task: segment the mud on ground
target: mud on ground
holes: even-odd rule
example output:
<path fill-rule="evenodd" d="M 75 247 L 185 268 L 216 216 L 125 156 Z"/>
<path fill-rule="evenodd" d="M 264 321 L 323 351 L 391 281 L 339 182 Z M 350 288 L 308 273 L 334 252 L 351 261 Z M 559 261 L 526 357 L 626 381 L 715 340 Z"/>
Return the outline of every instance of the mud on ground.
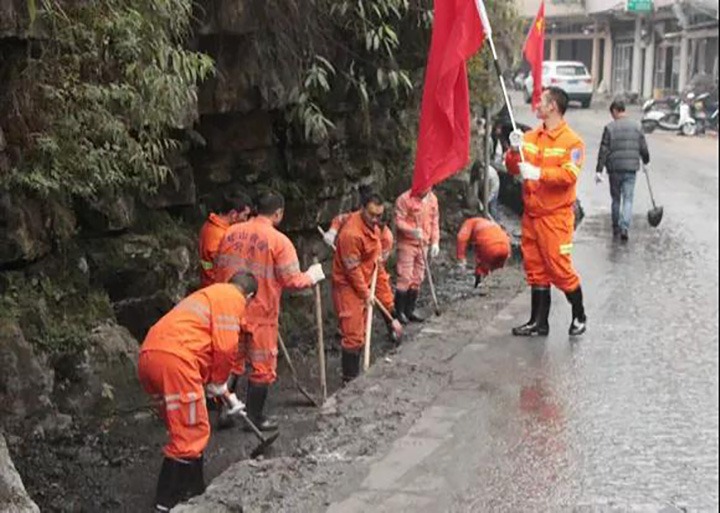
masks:
<path fill-rule="evenodd" d="M 433 268 L 443 315 L 423 325 L 411 325 L 399 349 L 387 340 L 385 325 L 376 318 L 373 340 L 373 368 L 330 399 L 322 411 L 310 405 L 295 389 L 287 367 L 281 359 L 279 366 L 280 378 L 272 390 L 267 411 L 279 421 L 283 430 L 264 461 L 247 460 L 257 440 L 239 427 L 214 431 L 206 455 L 206 478 L 208 482 L 223 474 L 196 506 L 182 511 L 211 511 L 211 503 L 222 511 L 238 511 L 239 504 L 245 504 L 245 511 L 320 511 L 332 487 L 333 475 L 352 470 L 355 459 L 369 457 L 407 428 L 449 379 L 445 364 L 474 333 L 463 332 L 454 324 L 458 318 L 473 319 L 473 326 L 482 327 L 525 286 L 517 261 L 489 278 L 486 291 L 474 290 L 471 270 L 464 273 L 453 268 L 452 259 L 443 254 Z M 164 428 L 149 410 L 142 408 L 109 418 L 77 424 L 60 436 L 8 436 L 8 442 L 15 462 L 31 496 L 46 512 L 136 512 L 150 510 L 165 434 Z M 289 348 L 304 387 L 317 395 L 319 379 L 313 332 L 306 343 Z M 326 333 L 328 393 L 333 394 L 340 386 L 339 339 L 334 332 Z M 420 303 L 429 314 L 430 294 L 425 283 Z"/>

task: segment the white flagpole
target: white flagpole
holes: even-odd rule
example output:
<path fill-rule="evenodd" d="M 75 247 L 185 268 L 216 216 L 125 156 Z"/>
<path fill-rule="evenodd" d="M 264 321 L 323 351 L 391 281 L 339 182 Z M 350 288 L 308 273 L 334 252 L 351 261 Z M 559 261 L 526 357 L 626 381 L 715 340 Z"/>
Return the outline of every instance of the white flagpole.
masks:
<path fill-rule="evenodd" d="M 492 30 L 483 0 L 474 0 L 484 29 L 486 38 L 489 43 L 493 57 L 494 66 L 500 83 L 504 98 L 505 104 L 507 107 L 512 126 L 514 131 L 517 131 L 517 126 L 505 83 L 500 67 L 497 54 L 492 35 Z M 522 151 L 519 151 L 520 155 L 521 161 L 525 161 L 524 155 Z M 485 128 L 489 130 L 490 126 Z"/>
<path fill-rule="evenodd" d="M 485 32 L 486 38 L 489 43 L 493 57 L 494 65 L 501 87 L 503 94 L 505 103 L 508 109 L 509 114 L 513 130 L 517 130 L 517 127 L 511 104 L 503 76 L 501 72 L 497 54 L 492 35 L 492 31 L 483 0 L 474 0 Z"/>

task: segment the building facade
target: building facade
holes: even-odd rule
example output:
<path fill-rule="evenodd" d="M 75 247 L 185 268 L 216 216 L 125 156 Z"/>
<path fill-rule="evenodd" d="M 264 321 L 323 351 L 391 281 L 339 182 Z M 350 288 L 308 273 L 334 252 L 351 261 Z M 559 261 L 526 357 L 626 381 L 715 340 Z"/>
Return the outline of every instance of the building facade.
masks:
<path fill-rule="evenodd" d="M 717 85 L 718 77 L 718 0 L 546 0 L 546 35 L 545 56 L 546 60 L 573 60 L 583 62 L 591 72 L 595 90 L 613 95 L 624 93 L 644 98 L 657 97 L 681 91 L 694 79 Z M 522 15 L 530 21 L 536 14 L 541 0 L 517 0 Z"/>

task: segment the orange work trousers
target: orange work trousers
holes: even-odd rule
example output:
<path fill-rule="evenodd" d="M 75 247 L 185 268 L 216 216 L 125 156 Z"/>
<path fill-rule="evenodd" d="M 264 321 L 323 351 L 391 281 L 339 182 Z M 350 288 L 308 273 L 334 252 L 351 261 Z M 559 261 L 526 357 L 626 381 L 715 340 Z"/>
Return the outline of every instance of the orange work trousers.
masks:
<path fill-rule="evenodd" d="M 547 287 L 552 284 L 564 292 L 572 292 L 580 286 L 580 279 L 573 266 L 571 257 L 574 226 L 574 214 L 570 211 L 565 213 L 538 217 L 531 217 L 524 215 L 522 219 L 522 229 L 521 246 L 527 282 L 532 286 Z"/>
<path fill-rule="evenodd" d="M 336 313 L 338 317 L 341 336 L 341 345 L 344 350 L 352 352 L 357 352 L 363 349 L 365 340 L 365 327 L 367 312 L 367 307 L 365 301 L 357 295 L 354 289 L 350 286 L 333 286 L 332 296 Z"/>
<path fill-rule="evenodd" d="M 247 349 L 251 342 L 252 336 L 248 329 L 248 331 L 242 334 L 242 339 L 238 346 L 238 352 L 236 361 L 231 371 L 231 373 L 237 376 L 242 376 L 245 374 L 246 366 L 247 362 L 248 364 Z"/>
<path fill-rule="evenodd" d="M 247 379 L 254 384 L 261 385 L 269 385 L 275 382 L 277 378 L 278 332 L 278 324 L 247 324 L 249 333 L 246 339 L 245 357 L 241 348 L 237 368 L 244 368 L 243 359 L 251 368 Z M 233 369 L 234 373 L 240 375 L 244 372 L 237 372 Z"/>
<path fill-rule="evenodd" d="M 483 276 L 487 276 L 490 272 L 503 267 L 509 256 L 509 245 L 507 240 L 495 240 L 487 243 L 483 242 L 475 247 L 476 257 L 476 274 Z"/>
<path fill-rule="evenodd" d="M 172 353 L 161 351 L 145 351 L 140 354 L 138 364 L 138 377 L 143 388 L 152 398 L 162 419 L 164 420 L 169 437 L 169 441 L 164 447 L 163 451 L 166 457 L 174 459 L 195 459 L 201 456 L 208 442 L 210 435 L 210 426 L 205 402 L 203 382 L 198 364 L 193 364 Z"/>
<path fill-rule="evenodd" d="M 423 247 L 418 244 L 413 244 L 402 240 L 398 243 L 397 254 L 397 290 L 405 292 L 410 289 L 418 290 L 423 282 L 425 273 L 425 260 L 422 253 Z"/>

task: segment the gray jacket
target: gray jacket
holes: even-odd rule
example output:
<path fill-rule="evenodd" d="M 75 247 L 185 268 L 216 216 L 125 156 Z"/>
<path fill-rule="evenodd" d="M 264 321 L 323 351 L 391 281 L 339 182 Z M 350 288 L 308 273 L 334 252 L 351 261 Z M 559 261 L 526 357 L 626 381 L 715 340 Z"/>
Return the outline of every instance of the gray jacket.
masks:
<path fill-rule="evenodd" d="M 598 157 L 596 172 L 601 173 L 603 168 L 607 168 L 608 173 L 621 172 L 635 172 L 640 169 L 640 160 L 647 165 L 650 159 L 646 140 L 638 123 L 626 118 L 621 118 L 606 125 L 603 134 Z"/>

